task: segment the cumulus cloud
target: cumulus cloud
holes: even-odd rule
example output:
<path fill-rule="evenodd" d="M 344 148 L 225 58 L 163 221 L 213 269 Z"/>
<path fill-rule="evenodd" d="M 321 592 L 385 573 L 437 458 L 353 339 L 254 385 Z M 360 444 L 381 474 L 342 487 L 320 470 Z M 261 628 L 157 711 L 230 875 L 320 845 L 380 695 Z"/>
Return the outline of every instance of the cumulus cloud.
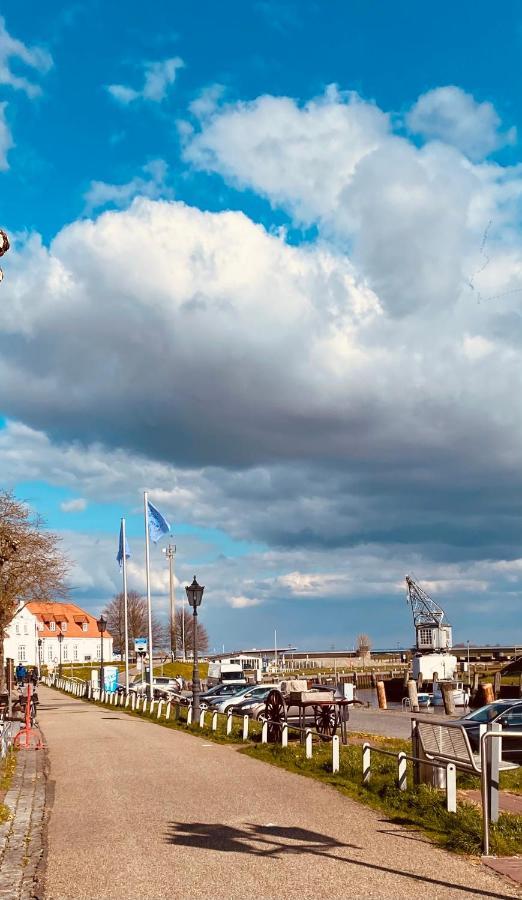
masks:
<path fill-rule="evenodd" d="M 166 183 L 168 168 L 167 164 L 164 160 L 158 159 L 150 162 L 143 166 L 141 175 L 137 175 L 128 182 L 121 184 L 114 184 L 101 181 L 92 181 L 88 190 L 84 195 L 87 213 L 91 213 L 96 210 L 108 205 L 120 208 L 126 207 L 137 196 L 143 196 L 153 199 L 161 197 L 168 198 L 172 193 Z"/>
<path fill-rule="evenodd" d="M 238 212 L 208 213 L 179 203 L 139 199 L 126 208 L 64 227 L 47 248 L 37 236 L 15 237 L 0 313 L 0 407 L 15 419 L 0 435 L 1 472 L 43 471 L 90 501 L 102 491 L 136 505 L 140 489 L 148 488 L 174 520 L 221 528 L 234 538 L 259 547 L 244 562 L 248 577 L 226 557 L 211 564 L 217 590 L 225 611 L 234 597 L 261 601 L 250 611 L 254 618 L 268 604 L 298 596 L 300 605 L 327 597 L 336 602 L 396 596 L 406 570 L 437 585 L 452 582 L 511 601 L 507 585 L 514 574 L 486 568 L 518 557 L 522 484 L 519 462 L 522 425 L 512 414 L 512 398 L 521 391 L 522 252 L 518 206 L 522 183 L 518 169 L 471 161 L 456 148 L 438 140 L 420 148 L 393 133 L 387 113 L 353 96 L 332 92 L 303 106 L 288 98 L 262 98 L 250 104 L 221 105 L 218 94 L 198 107 L 202 121 L 185 146 L 193 165 L 220 171 L 234 184 L 251 187 L 288 211 L 296 222 L 316 222 L 320 235 L 315 242 L 293 247 Z"/>
<path fill-rule="evenodd" d="M 7 30 L 4 17 L 0 17 L 0 83 L 25 93 L 28 97 L 33 98 L 41 93 L 40 86 L 26 77 L 16 74 L 12 68 L 12 61 L 32 69 L 38 74 L 45 74 L 53 65 L 52 57 L 44 48 L 36 46 L 29 47 L 20 40 L 13 37 Z"/>
<path fill-rule="evenodd" d="M 80 512 L 84 511 L 87 507 L 87 499 L 81 498 L 73 498 L 69 500 L 60 503 L 60 509 L 64 512 L 68 513 L 75 512 Z"/>
<path fill-rule="evenodd" d="M 129 86 L 118 84 L 107 85 L 107 90 L 114 99 L 123 105 L 128 105 L 138 100 L 160 103 L 166 98 L 169 88 L 174 84 L 179 70 L 184 67 L 184 61 L 179 57 L 172 57 L 167 59 L 144 64 L 144 79 L 142 89 L 135 89 Z"/>
<path fill-rule="evenodd" d="M 229 604 L 232 608 L 237 609 L 247 608 L 259 605 L 262 601 L 258 598 L 249 597 L 242 595 L 234 596 L 229 598 Z"/>
<path fill-rule="evenodd" d="M 406 122 L 411 132 L 430 140 L 438 140 L 455 146 L 472 159 L 481 160 L 505 145 L 514 143 L 516 139 L 516 128 L 511 128 L 505 132 L 501 132 L 501 121 L 493 105 L 488 102 L 477 102 L 472 95 L 455 86 L 447 86 L 434 89 L 420 96 L 406 117 Z"/>

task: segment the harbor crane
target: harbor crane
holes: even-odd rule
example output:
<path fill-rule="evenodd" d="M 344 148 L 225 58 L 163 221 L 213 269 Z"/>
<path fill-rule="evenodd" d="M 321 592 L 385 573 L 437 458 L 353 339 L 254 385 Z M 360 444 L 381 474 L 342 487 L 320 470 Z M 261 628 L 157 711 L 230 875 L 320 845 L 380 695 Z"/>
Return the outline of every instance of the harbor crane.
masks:
<path fill-rule="evenodd" d="M 445 619 L 446 614 L 442 607 L 431 598 L 410 576 L 406 576 L 407 596 L 407 601 L 411 607 L 416 634 L 416 642 L 417 650 L 421 652 L 437 652 L 450 650 L 452 644 L 452 627 Z"/>

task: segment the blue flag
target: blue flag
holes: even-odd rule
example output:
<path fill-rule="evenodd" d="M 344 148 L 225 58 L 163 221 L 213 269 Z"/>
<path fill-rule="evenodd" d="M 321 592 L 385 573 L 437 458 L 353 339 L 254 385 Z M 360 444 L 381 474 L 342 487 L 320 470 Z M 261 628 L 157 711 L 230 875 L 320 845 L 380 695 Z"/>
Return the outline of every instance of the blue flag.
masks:
<path fill-rule="evenodd" d="M 149 537 L 155 544 L 164 535 L 168 534 L 170 531 L 170 525 L 168 522 L 154 505 L 147 499 L 148 514 Z"/>
<path fill-rule="evenodd" d="M 123 524 L 120 525 L 119 545 L 117 559 L 121 569 L 123 562 L 124 553 L 123 542 Z M 131 555 L 127 540 L 125 537 L 125 559 L 129 559 Z"/>

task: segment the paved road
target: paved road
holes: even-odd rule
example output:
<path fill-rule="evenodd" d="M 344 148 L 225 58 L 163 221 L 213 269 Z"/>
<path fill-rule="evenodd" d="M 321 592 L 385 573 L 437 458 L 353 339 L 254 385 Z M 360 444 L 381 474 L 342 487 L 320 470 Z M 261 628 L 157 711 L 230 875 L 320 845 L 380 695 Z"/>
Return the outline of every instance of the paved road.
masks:
<path fill-rule="evenodd" d="M 48 852 L 45 900 L 133 900 L 169 898 L 223 900 L 246 900 L 253 895 L 268 900 L 316 900 L 320 897 L 396 898 L 418 900 L 420 893 L 433 899 L 520 896 L 515 889 L 480 865 L 456 858 L 327 787 L 243 756 L 233 749 L 125 715 L 117 709 L 100 709 L 42 687 L 39 717 L 49 749 L 51 791 L 54 795 L 48 831 Z"/>

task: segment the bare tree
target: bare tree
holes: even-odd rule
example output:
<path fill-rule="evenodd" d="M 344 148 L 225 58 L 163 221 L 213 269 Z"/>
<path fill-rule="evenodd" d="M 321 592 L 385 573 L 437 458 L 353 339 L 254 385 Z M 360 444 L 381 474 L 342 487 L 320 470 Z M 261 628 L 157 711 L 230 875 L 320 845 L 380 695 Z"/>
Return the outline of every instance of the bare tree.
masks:
<path fill-rule="evenodd" d="M 367 656 L 370 654 L 372 643 L 369 636 L 365 633 L 362 633 L 357 636 L 356 641 L 356 650 L 358 656 Z"/>
<path fill-rule="evenodd" d="M 69 569 L 69 561 L 61 549 L 59 536 L 45 529 L 44 520 L 37 514 L 33 514 L 26 504 L 7 491 L 0 491 L 0 689 L 5 692 L 4 644 L 5 632 L 15 615 L 20 605 L 33 601 L 50 601 L 67 596 L 66 580 Z"/>
<path fill-rule="evenodd" d="M 175 617 L 176 621 L 176 647 L 178 651 L 183 651 L 183 632 L 185 639 L 185 646 L 186 652 L 190 654 L 193 648 L 194 618 L 193 614 L 185 607 L 181 609 L 177 608 Z M 204 653 L 208 651 L 209 643 L 208 634 L 198 615 L 197 638 L 197 648 L 199 652 Z"/>
<path fill-rule="evenodd" d="M 135 638 L 148 637 L 148 614 L 146 598 L 134 590 L 129 590 L 127 595 L 128 617 L 129 647 L 132 652 Z M 107 619 L 107 628 L 113 637 L 115 650 L 123 654 L 125 645 L 124 612 L 124 593 L 120 592 L 114 596 L 108 605 L 104 610 L 104 614 Z M 163 647 L 165 642 L 165 630 L 153 615 L 152 622 L 152 632 L 153 648 Z"/>

